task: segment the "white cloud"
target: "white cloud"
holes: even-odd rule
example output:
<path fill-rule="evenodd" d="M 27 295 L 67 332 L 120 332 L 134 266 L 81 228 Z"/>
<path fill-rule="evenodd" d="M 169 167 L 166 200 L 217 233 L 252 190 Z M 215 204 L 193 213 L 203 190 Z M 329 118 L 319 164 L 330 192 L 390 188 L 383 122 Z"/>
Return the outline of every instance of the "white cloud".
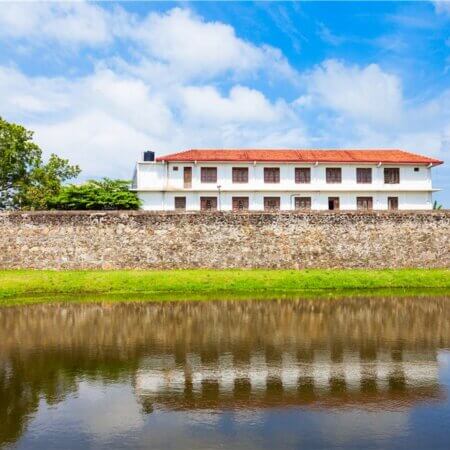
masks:
<path fill-rule="evenodd" d="M 348 65 L 336 60 L 326 60 L 306 76 L 307 90 L 313 99 L 312 104 L 334 110 L 340 113 L 371 122 L 391 123 L 397 122 L 402 112 L 402 93 L 400 80 L 395 76 L 382 71 L 378 65 L 373 64 L 363 67 Z"/>
<path fill-rule="evenodd" d="M 143 21 L 129 20 L 129 26 L 117 32 L 123 37 L 130 39 L 138 46 L 144 50 L 147 56 L 157 61 L 165 63 L 172 77 L 209 79 L 220 74 L 229 73 L 236 75 L 254 75 L 261 70 L 265 70 L 295 81 L 296 74 L 279 50 L 266 45 L 257 46 L 236 36 L 234 29 L 230 25 L 219 22 L 207 22 L 188 9 L 174 8 L 163 14 L 151 13 Z"/>
<path fill-rule="evenodd" d="M 214 87 L 208 86 L 201 87 L 185 87 L 182 92 L 184 102 L 184 114 L 191 120 L 196 120 L 214 123 L 219 122 L 246 122 L 265 123 L 276 122 L 282 119 L 287 112 L 287 109 L 284 103 L 271 104 L 260 91 L 241 86 L 234 86 L 230 91 L 228 97 L 223 97 Z"/>
<path fill-rule="evenodd" d="M 173 66 L 173 70 L 179 70 L 188 74 L 197 74 L 214 75 L 228 70 L 247 71 L 260 67 L 263 63 L 265 56 L 263 50 L 238 38 L 231 26 L 218 22 L 206 22 L 193 14 L 190 10 L 175 8 L 164 14 L 152 13 L 137 27 L 129 30 L 129 36 L 146 48 L 151 55 Z"/>
<path fill-rule="evenodd" d="M 108 15 L 103 8 L 82 2 L 68 3 L 46 3 L 30 2 L 24 3 L 0 3 L 0 36 L 26 39 L 34 43 L 49 39 L 62 43 L 98 45 L 105 44 L 111 40 L 111 35 L 108 29 Z"/>

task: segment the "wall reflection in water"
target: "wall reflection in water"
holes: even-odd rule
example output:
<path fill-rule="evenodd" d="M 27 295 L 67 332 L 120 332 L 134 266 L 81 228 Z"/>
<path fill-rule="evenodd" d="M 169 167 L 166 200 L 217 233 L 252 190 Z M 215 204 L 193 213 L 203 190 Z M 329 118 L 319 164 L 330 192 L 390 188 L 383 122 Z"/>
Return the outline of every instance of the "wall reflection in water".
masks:
<path fill-rule="evenodd" d="M 99 383 L 106 389 L 121 386 L 137 400 L 142 418 L 157 411 L 242 411 L 265 411 L 273 407 L 282 408 L 297 407 L 309 410 L 362 408 L 371 411 L 408 409 L 421 402 L 443 402 L 446 398 L 446 388 L 439 383 L 438 350 L 450 347 L 450 298 L 379 299 L 238 301 L 216 302 L 50 305 L 0 309 L 0 443 L 13 442 L 22 436 L 42 405 L 59 405 L 74 397 L 84 398 L 81 392 Z"/>

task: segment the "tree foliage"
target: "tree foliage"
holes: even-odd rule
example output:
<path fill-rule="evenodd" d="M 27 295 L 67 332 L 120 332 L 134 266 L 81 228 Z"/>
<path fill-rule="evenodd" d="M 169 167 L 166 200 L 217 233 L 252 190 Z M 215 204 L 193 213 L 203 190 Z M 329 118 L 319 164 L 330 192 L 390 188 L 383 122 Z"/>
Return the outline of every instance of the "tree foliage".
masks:
<path fill-rule="evenodd" d="M 0 209 L 46 209 L 48 205 L 48 200 L 59 193 L 63 182 L 75 177 L 80 173 L 79 166 L 70 165 L 68 160 L 60 158 L 53 153 L 46 164 L 42 160 L 42 151 L 37 144 L 33 142 L 33 133 L 22 126 L 5 121 L 0 116 Z"/>
<path fill-rule="evenodd" d="M 70 185 L 62 187 L 58 195 L 54 196 L 49 202 L 50 208 L 65 210 L 112 210 L 121 209 L 125 210 L 136 209 L 140 208 L 140 201 L 135 193 L 129 190 L 129 182 L 124 180 L 114 180 L 107 178 L 100 180 L 90 180 L 83 184 L 79 185 Z"/>

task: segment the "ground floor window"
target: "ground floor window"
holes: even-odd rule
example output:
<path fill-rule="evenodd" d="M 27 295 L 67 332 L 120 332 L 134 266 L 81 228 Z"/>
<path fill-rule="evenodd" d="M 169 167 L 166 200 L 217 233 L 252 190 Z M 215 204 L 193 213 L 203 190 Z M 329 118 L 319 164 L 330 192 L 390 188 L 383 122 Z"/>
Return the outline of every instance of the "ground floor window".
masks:
<path fill-rule="evenodd" d="M 175 197 L 174 200 L 174 204 L 175 210 L 185 210 L 186 208 L 186 197 Z"/>
<path fill-rule="evenodd" d="M 328 209 L 331 210 L 339 210 L 340 200 L 339 202 L 339 197 L 329 197 L 328 200 Z"/>
<path fill-rule="evenodd" d="M 298 210 L 310 210 L 311 208 L 311 197 L 295 197 L 295 209 Z"/>
<path fill-rule="evenodd" d="M 235 211 L 239 211 L 248 210 L 249 208 L 249 198 L 247 197 L 232 197 L 232 210 Z"/>
<path fill-rule="evenodd" d="M 357 209 L 360 210 L 372 210 L 373 208 L 373 198 L 371 197 L 357 197 Z"/>
<path fill-rule="evenodd" d="M 267 211 L 273 211 L 280 210 L 280 197 L 264 197 L 264 210 Z"/>
<path fill-rule="evenodd" d="M 388 210 L 398 210 L 399 203 L 398 201 L 398 197 L 388 197 Z"/>
<path fill-rule="evenodd" d="M 201 210 L 206 211 L 212 211 L 217 210 L 217 197 L 200 197 L 200 204 Z"/>

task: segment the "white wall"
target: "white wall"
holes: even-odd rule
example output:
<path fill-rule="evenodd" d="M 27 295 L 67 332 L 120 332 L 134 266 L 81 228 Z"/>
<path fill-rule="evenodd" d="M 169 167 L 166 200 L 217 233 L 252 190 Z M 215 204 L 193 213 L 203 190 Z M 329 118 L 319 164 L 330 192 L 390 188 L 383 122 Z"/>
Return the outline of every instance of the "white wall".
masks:
<path fill-rule="evenodd" d="M 375 165 L 353 164 L 342 165 L 330 164 L 321 164 L 317 166 L 310 164 L 251 164 L 211 163 L 187 164 L 171 163 L 167 164 L 159 163 L 138 163 L 137 185 L 139 189 L 183 189 L 183 167 L 192 167 L 192 190 L 215 188 L 219 184 L 222 190 L 229 190 L 238 188 L 240 190 L 259 190 L 264 189 L 285 190 L 312 189 L 343 190 L 347 189 L 370 190 L 377 188 L 388 188 L 392 185 L 384 185 L 384 167 L 400 167 L 400 183 L 394 186 L 409 189 L 431 189 L 431 170 L 425 166 L 403 166 L 383 165 L 379 167 Z M 218 171 L 217 183 L 201 183 L 200 179 L 201 167 L 217 167 Z M 311 167 L 311 184 L 295 184 L 295 167 Z M 249 183 L 232 183 L 232 167 L 247 167 L 249 171 Z M 342 183 L 333 185 L 326 183 L 326 167 L 340 167 L 342 171 Z M 358 167 L 372 168 L 372 184 L 358 184 L 356 180 L 356 171 Z M 264 182 L 264 167 L 275 167 L 280 169 L 280 183 L 270 184 Z M 414 171 L 415 167 L 419 169 L 418 173 Z"/>
<path fill-rule="evenodd" d="M 373 199 L 373 210 L 388 210 L 388 196 L 399 197 L 399 210 L 425 210 L 432 209 L 431 194 L 424 192 L 407 192 L 399 193 L 394 191 L 385 193 L 347 192 L 306 193 L 284 192 L 258 192 L 244 193 L 236 191 L 237 192 L 221 192 L 220 197 L 220 210 L 232 210 L 232 197 L 237 196 L 244 196 L 249 197 L 249 210 L 261 211 L 264 210 L 264 197 L 280 197 L 281 210 L 293 210 L 295 205 L 294 201 L 294 197 L 299 196 L 311 197 L 313 210 L 328 210 L 328 197 L 339 197 L 341 210 L 357 210 L 357 196 L 371 196 Z M 186 209 L 192 211 L 200 210 L 200 196 L 214 196 L 219 199 L 218 192 L 205 191 L 203 192 L 140 192 L 139 195 L 143 203 L 142 208 L 146 210 L 174 210 L 174 199 L 177 195 L 186 197 Z"/>

